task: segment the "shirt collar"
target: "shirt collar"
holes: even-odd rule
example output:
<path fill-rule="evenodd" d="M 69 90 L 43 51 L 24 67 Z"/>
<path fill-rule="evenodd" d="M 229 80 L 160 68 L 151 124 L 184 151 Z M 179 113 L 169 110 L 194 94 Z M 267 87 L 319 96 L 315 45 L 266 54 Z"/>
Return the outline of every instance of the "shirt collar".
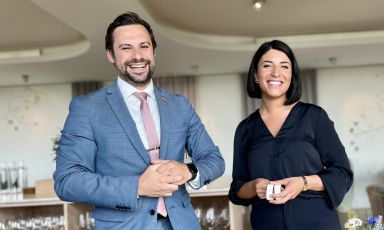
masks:
<path fill-rule="evenodd" d="M 148 94 L 151 98 L 155 100 L 154 86 L 153 83 L 152 78 L 148 86 L 142 91 L 139 90 L 135 88 L 135 87 L 121 79 L 121 78 L 119 75 L 117 81 L 119 88 L 122 93 L 123 97 L 126 98 L 132 95 L 133 93 L 138 92 L 144 92 Z"/>

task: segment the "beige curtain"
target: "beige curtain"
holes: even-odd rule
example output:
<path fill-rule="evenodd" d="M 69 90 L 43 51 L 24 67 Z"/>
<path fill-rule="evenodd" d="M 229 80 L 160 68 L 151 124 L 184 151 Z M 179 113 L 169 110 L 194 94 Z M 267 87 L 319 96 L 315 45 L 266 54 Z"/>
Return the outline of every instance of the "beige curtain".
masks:
<path fill-rule="evenodd" d="M 302 99 L 300 99 L 304 102 L 315 104 L 317 103 L 317 91 L 316 74 L 316 70 L 314 69 L 307 69 L 309 70 L 304 70 L 300 71 L 300 75 L 302 80 Z"/>
<path fill-rule="evenodd" d="M 155 85 L 158 87 L 166 89 L 171 92 L 176 94 L 180 94 L 186 96 L 191 103 L 191 104 L 195 105 L 196 97 L 196 91 L 195 80 L 196 80 L 195 76 L 181 76 L 179 77 L 170 77 L 154 78 L 153 80 Z"/>
<path fill-rule="evenodd" d="M 72 83 L 72 95 L 73 97 L 83 95 L 90 93 L 99 89 L 103 86 L 102 82 L 94 81 L 88 81 L 86 82 L 76 82 Z"/>

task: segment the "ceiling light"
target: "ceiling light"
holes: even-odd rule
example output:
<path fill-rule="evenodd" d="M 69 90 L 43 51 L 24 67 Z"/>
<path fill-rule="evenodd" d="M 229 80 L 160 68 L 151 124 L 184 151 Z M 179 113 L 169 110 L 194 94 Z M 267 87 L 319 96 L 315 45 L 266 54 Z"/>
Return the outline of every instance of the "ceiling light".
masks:
<path fill-rule="evenodd" d="M 263 0 L 253 0 L 253 6 L 256 10 L 260 10 L 265 3 L 267 1 Z"/>
<path fill-rule="evenodd" d="M 23 50 L 5 51 L 0 51 L 0 60 L 9 59 L 21 58 L 38 57 L 42 55 L 42 50 L 40 49 L 31 49 L 29 50 Z"/>

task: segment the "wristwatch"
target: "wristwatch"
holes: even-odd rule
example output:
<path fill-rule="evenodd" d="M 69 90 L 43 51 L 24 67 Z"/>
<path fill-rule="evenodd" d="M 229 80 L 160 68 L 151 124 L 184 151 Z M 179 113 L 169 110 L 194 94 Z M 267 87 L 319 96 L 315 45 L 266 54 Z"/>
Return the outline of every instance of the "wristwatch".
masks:
<path fill-rule="evenodd" d="M 302 176 L 303 182 L 304 180 L 303 190 L 301 191 L 307 191 L 308 189 L 308 184 L 305 176 Z"/>
<path fill-rule="evenodd" d="M 191 179 L 188 181 L 192 181 L 196 178 L 198 171 L 197 166 L 196 168 L 195 164 L 191 163 L 188 163 L 186 164 L 188 168 L 192 175 Z"/>

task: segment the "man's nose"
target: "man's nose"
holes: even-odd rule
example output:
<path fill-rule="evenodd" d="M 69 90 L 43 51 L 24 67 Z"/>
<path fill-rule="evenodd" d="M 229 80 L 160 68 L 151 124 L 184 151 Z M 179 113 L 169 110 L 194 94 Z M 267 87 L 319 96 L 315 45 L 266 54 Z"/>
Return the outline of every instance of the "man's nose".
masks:
<path fill-rule="evenodd" d="M 139 60 L 143 57 L 142 52 L 139 48 L 135 48 L 134 50 L 133 48 L 132 57 L 133 58 Z"/>

